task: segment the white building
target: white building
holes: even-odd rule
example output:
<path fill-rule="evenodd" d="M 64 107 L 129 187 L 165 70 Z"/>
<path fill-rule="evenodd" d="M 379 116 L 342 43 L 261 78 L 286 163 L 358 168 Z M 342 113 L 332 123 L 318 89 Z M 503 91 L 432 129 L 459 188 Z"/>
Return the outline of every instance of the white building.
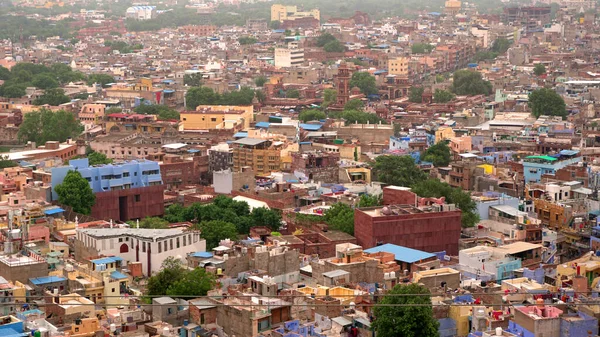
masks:
<path fill-rule="evenodd" d="M 304 49 L 300 48 L 297 43 L 290 43 L 287 48 L 275 48 L 274 57 L 275 62 L 275 66 L 281 68 L 298 67 L 303 65 L 304 61 Z"/>
<path fill-rule="evenodd" d="M 126 9 L 126 18 L 128 18 L 138 20 L 148 20 L 153 19 L 156 13 L 156 6 L 133 6 Z"/>
<path fill-rule="evenodd" d="M 140 262 L 142 266 L 142 272 L 146 276 L 159 271 L 164 260 L 169 257 L 183 259 L 190 253 L 206 251 L 206 243 L 198 231 L 191 231 L 180 228 L 166 229 L 109 228 L 102 229 L 77 229 L 75 248 L 76 257 L 81 258 L 85 256 L 117 256 L 122 258 L 124 267 L 131 262 Z"/>
<path fill-rule="evenodd" d="M 461 250 L 459 253 L 459 262 L 460 268 L 463 274 L 470 277 L 482 280 L 504 280 L 512 277 L 514 271 L 524 266 L 530 265 L 532 261 L 536 261 L 541 262 L 541 252 L 542 246 L 538 244 L 534 244 L 526 242 L 517 242 L 510 244 L 497 247 L 483 246 L 479 246 Z"/>

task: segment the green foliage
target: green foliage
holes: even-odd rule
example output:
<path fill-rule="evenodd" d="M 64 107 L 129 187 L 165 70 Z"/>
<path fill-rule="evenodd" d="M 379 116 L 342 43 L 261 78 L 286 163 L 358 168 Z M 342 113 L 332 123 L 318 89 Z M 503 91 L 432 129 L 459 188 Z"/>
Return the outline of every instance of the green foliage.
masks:
<path fill-rule="evenodd" d="M 109 164 L 113 162 L 113 160 L 108 158 L 107 157 L 106 155 L 98 152 L 92 151 L 91 153 L 87 154 L 88 162 L 89 160 L 89 165 L 104 165 Z"/>
<path fill-rule="evenodd" d="M 328 224 L 329 228 L 342 231 L 351 235 L 354 235 L 354 211 L 349 205 L 342 203 L 336 203 L 326 210 L 323 216 L 323 220 Z"/>
<path fill-rule="evenodd" d="M 0 94 L 2 97 L 11 98 L 19 98 L 26 95 L 26 86 L 24 85 L 12 84 L 6 85 L 7 84 L 0 86 Z"/>
<path fill-rule="evenodd" d="M 123 41 L 105 41 L 104 45 L 111 48 L 112 51 L 116 50 L 120 52 L 118 53 L 125 54 L 131 53 L 136 50 L 143 49 L 143 45 L 139 44 L 131 45 Z"/>
<path fill-rule="evenodd" d="M 498 53 L 491 51 L 480 51 L 476 53 L 473 60 L 474 62 L 478 62 L 487 60 L 491 60 L 495 59 L 498 55 Z"/>
<path fill-rule="evenodd" d="M 34 86 L 39 89 L 48 89 L 55 88 L 59 87 L 59 84 L 57 80 L 51 75 L 47 73 L 42 73 L 38 74 L 33 77 L 32 82 L 33 86 Z"/>
<path fill-rule="evenodd" d="M 378 337 L 395 337 L 399 336 L 408 337 L 435 337 L 439 336 L 439 324 L 434 317 L 430 294 L 429 290 L 423 286 L 415 283 L 411 283 L 407 285 L 399 284 L 388 292 L 374 309 L 374 313 L 375 319 L 372 326 Z"/>
<path fill-rule="evenodd" d="M 511 43 L 508 39 L 504 38 L 497 38 L 492 45 L 491 51 L 496 53 L 501 54 L 505 53 L 510 47 Z"/>
<path fill-rule="evenodd" d="M 139 228 L 150 229 L 167 229 L 169 224 L 169 222 L 162 218 L 158 217 L 146 217 L 139 221 Z M 127 223 L 129 224 L 131 228 L 136 228 L 137 224 L 137 221 L 128 221 Z"/>
<path fill-rule="evenodd" d="M 339 41 L 338 40 L 334 40 L 334 41 L 329 42 L 323 46 L 323 48 L 325 52 L 336 53 L 341 53 L 345 51 L 345 48 L 343 44 Z"/>
<path fill-rule="evenodd" d="M 17 98 L 25 95 L 25 89 L 31 85 L 40 89 L 57 89 L 61 84 L 65 84 L 82 80 L 85 76 L 79 72 L 75 72 L 67 65 L 60 63 L 55 63 L 48 67 L 42 64 L 24 63 L 18 63 L 9 71 L 5 68 L 0 68 L 0 78 L 4 80 L 4 84 L 0 88 L 0 95 L 9 98 Z M 64 103 L 64 96 L 60 100 Z"/>
<path fill-rule="evenodd" d="M 366 95 L 377 94 L 378 92 L 376 84 L 376 80 L 374 76 L 373 76 L 367 72 L 355 72 L 352 76 L 350 83 L 350 87 L 358 87 L 362 93 Z"/>
<path fill-rule="evenodd" d="M 193 87 L 187 91 L 186 96 L 187 109 L 193 110 L 200 105 L 211 105 L 218 104 L 220 99 L 219 94 L 214 92 L 211 88 L 205 87 Z"/>
<path fill-rule="evenodd" d="M 227 92 L 221 95 L 220 100 L 220 104 L 225 105 L 251 105 L 254 97 L 254 92 L 251 88 L 247 87 L 242 87 L 240 90 Z"/>
<path fill-rule="evenodd" d="M 337 40 L 332 34 L 324 32 L 317 38 L 317 43 L 316 43 L 318 47 L 323 47 L 329 43 Z"/>
<path fill-rule="evenodd" d="M 200 87 L 202 84 L 202 76 L 204 76 L 200 73 L 192 73 L 190 74 L 185 74 L 184 77 L 184 85 L 185 85 L 193 87 Z"/>
<path fill-rule="evenodd" d="M 449 102 L 454 99 L 455 95 L 452 93 L 448 91 L 439 89 L 436 89 L 433 95 L 433 101 L 436 103 L 445 103 Z"/>
<path fill-rule="evenodd" d="M 111 107 L 105 110 L 105 114 L 107 114 L 120 113 L 124 110 L 121 108 L 115 107 Z"/>
<path fill-rule="evenodd" d="M 70 98 L 65 95 L 65 91 L 60 88 L 52 88 L 44 91 L 44 94 L 39 97 L 33 101 L 33 105 L 44 105 L 57 106 L 65 103 L 70 102 Z"/>
<path fill-rule="evenodd" d="M 255 85 L 258 87 L 263 87 L 264 85 L 268 80 L 266 77 L 261 75 L 261 76 L 256 77 L 254 80 Z"/>
<path fill-rule="evenodd" d="M 236 226 L 233 224 L 228 222 L 217 220 L 210 221 L 200 222 L 199 228 L 201 232 L 201 235 L 206 241 L 207 250 L 211 250 L 219 245 L 219 241 L 226 239 L 237 240 L 237 233 Z"/>
<path fill-rule="evenodd" d="M 70 20 L 53 21 L 42 19 L 34 19 L 26 17 L 22 15 L 4 15 L 0 17 L 0 39 L 13 39 L 14 42 L 18 42 L 19 39 L 28 40 L 29 38 L 34 36 L 42 40 L 49 37 L 58 36 L 65 38 L 69 38 L 71 30 L 69 26 Z"/>
<path fill-rule="evenodd" d="M 102 87 L 106 87 L 107 84 L 112 83 L 115 81 L 113 76 L 106 74 L 91 74 L 88 76 L 87 83 L 88 85 L 92 85 L 95 83 L 99 83 Z"/>
<path fill-rule="evenodd" d="M 427 54 L 431 52 L 435 47 L 433 45 L 425 43 L 416 43 L 411 46 L 411 50 L 413 54 Z"/>
<path fill-rule="evenodd" d="M 358 207 L 369 207 L 378 206 L 382 204 L 382 195 L 374 195 L 362 194 L 359 200 Z"/>
<path fill-rule="evenodd" d="M 351 99 L 353 100 L 349 100 L 344 106 L 344 110 L 348 110 L 361 111 L 363 110 L 364 106 L 363 102 L 359 99 Z"/>
<path fill-rule="evenodd" d="M 323 92 L 323 101 L 322 105 L 325 109 L 326 108 L 337 101 L 337 91 L 334 89 L 325 89 Z"/>
<path fill-rule="evenodd" d="M 451 158 L 451 152 L 446 142 L 443 141 L 429 147 L 425 152 L 424 150 L 422 157 L 422 161 L 431 162 L 434 166 L 439 167 L 445 167 L 449 165 Z"/>
<path fill-rule="evenodd" d="M 335 118 L 344 119 L 346 125 L 355 124 L 376 124 L 380 123 L 384 124 L 388 123 L 375 114 L 373 113 L 355 110 L 345 110 L 340 113 L 330 113 L 330 117 Z"/>
<path fill-rule="evenodd" d="M 357 58 L 348 58 L 344 60 L 348 63 L 351 63 L 358 66 L 365 67 L 368 65 L 367 63 Z"/>
<path fill-rule="evenodd" d="M 64 142 L 69 138 L 76 138 L 83 130 L 82 126 L 75 118 L 72 113 L 61 110 L 54 112 L 50 110 L 42 108 L 42 109 L 25 114 L 22 123 L 19 128 L 18 137 L 21 142 L 25 142 L 30 141 L 40 145 L 48 141 L 55 141 Z"/>
<path fill-rule="evenodd" d="M 416 166 L 411 156 L 405 156 L 382 155 L 377 157 L 373 166 L 374 173 L 377 175 L 377 180 L 387 184 L 398 186 L 409 187 L 415 184 L 426 180 L 426 174 Z"/>
<path fill-rule="evenodd" d="M 546 73 L 546 68 L 544 64 L 539 63 L 534 66 L 534 73 L 536 76 L 540 76 Z"/>
<path fill-rule="evenodd" d="M 429 179 L 412 185 L 412 191 L 422 197 L 445 197 L 447 203 L 455 204 L 462 212 L 462 226 L 466 228 L 475 226 L 480 221 L 475 202 L 471 198 L 470 193 L 457 188 L 453 188 L 448 184 L 435 179 Z"/>
<path fill-rule="evenodd" d="M 299 114 L 298 118 L 300 121 L 305 122 L 318 120 L 325 119 L 326 117 L 325 113 L 319 110 L 304 110 Z"/>
<path fill-rule="evenodd" d="M 15 162 L 11 160 L 10 160 L 8 155 L 0 155 L 0 169 L 1 169 L 18 166 L 19 165 Z"/>
<path fill-rule="evenodd" d="M 148 279 L 147 288 L 147 296 L 162 296 L 167 295 L 173 297 L 187 297 L 206 296 L 207 292 L 212 289 L 216 282 L 213 275 L 207 273 L 201 268 L 197 268 L 193 270 L 189 270 L 183 265 L 182 261 L 173 257 L 169 257 L 164 260 L 160 271 Z"/>
<path fill-rule="evenodd" d="M 274 30 L 279 29 L 280 25 L 280 21 L 276 20 L 274 20 L 270 22 L 269 27 Z"/>
<path fill-rule="evenodd" d="M 238 38 L 238 42 L 242 45 L 249 45 L 257 43 L 259 41 L 255 37 L 245 36 Z"/>
<path fill-rule="evenodd" d="M 300 98 L 300 92 L 296 89 L 288 89 L 286 93 L 286 98 Z"/>
<path fill-rule="evenodd" d="M 415 103 L 422 103 L 422 96 L 424 92 L 424 88 L 422 87 L 410 87 L 409 92 L 409 101 Z"/>
<path fill-rule="evenodd" d="M 492 86 L 490 82 L 483 80 L 481 73 L 475 71 L 467 70 L 459 70 L 454 73 L 453 80 L 452 90 L 455 94 L 460 95 L 487 95 L 491 94 L 492 90 Z"/>
<path fill-rule="evenodd" d="M 265 226 L 269 227 L 273 231 L 278 231 L 281 225 L 281 216 L 279 212 L 262 207 L 257 207 L 259 208 L 254 208 L 251 214 L 251 219 L 255 226 Z"/>
<path fill-rule="evenodd" d="M 141 114 L 153 115 L 157 115 L 158 119 L 165 120 L 179 120 L 180 116 L 179 112 L 176 111 L 169 107 L 165 105 L 152 105 L 142 104 L 134 109 L 135 112 Z"/>
<path fill-rule="evenodd" d="M 542 88 L 534 91 L 529 95 L 529 99 L 528 104 L 531 109 L 534 116 L 538 117 L 542 115 L 559 116 L 563 117 L 563 118 L 567 116 L 566 105 L 562 97 L 553 90 L 548 88 Z"/>
<path fill-rule="evenodd" d="M 73 211 L 86 215 L 91 213 L 91 209 L 95 203 L 95 196 L 87 180 L 81 176 L 81 174 L 77 171 L 69 171 L 61 184 L 58 184 L 55 188 L 58 198 L 59 203 L 65 205 L 72 207 Z"/>

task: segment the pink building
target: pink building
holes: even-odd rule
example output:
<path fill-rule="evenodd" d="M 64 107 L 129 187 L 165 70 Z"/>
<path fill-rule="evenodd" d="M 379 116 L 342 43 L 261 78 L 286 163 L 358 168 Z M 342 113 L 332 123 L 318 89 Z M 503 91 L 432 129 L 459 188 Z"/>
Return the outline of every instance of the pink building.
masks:
<path fill-rule="evenodd" d="M 450 143 L 449 146 L 453 154 L 455 160 L 459 160 L 460 158 L 459 154 L 470 152 L 472 149 L 472 140 L 470 136 L 464 136 L 460 137 L 455 137 L 450 139 Z"/>

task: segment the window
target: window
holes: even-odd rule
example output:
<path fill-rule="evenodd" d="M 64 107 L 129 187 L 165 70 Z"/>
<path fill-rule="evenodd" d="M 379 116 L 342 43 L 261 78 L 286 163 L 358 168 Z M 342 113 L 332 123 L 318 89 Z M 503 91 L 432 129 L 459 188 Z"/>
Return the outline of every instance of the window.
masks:
<path fill-rule="evenodd" d="M 164 251 L 167 251 L 168 249 L 167 245 L 167 241 L 165 239 L 164 244 Z"/>
<path fill-rule="evenodd" d="M 115 293 L 115 288 L 112 288 L 112 293 Z"/>
<path fill-rule="evenodd" d="M 123 238 L 119 238 L 118 241 L 118 242 L 122 243 L 120 242 L 123 242 Z"/>
<path fill-rule="evenodd" d="M 180 248 L 180 239 L 178 238 L 176 238 L 176 248 Z"/>
<path fill-rule="evenodd" d="M 143 242 L 142 245 L 142 252 L 146 252 L 146 242 Z"/>
<path fill-rule="evenodd" d="M 162 246 L 160 242 L 158 244 L 158 253 L 162 253 Z"/>
<path fill-rule="evenodd" d="M 211 118 L 211 122 L 216 122 L 216 118 Z"/>
<path fill-rule="evenodd" d="M 130 173 L 128 172 L 123 172 L 123 177 L 129 177 L 130 175 Z"/>
<path fill-rule="evenodd" d="M 183 246 L 186 246 L 186 236 L 183 236 Z"/>
<path fill-rule="evenodd" d="M 170 241 L 170 248 L 172 251 L 173 247 L 173 239 L 168 240 Z"/>
<path fill-rule="evenodd" d="M 141 195 L 140 194 L 136 194 L 134 198 L 135 200 L 135 202 L 140 202 L 141 198 Z"/>

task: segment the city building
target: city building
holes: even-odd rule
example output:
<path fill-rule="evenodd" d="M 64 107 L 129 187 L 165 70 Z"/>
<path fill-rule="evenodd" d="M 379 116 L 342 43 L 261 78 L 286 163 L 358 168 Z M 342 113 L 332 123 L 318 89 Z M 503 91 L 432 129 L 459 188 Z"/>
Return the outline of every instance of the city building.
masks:
<path fill-rule="evenodd" d="M 317 9 L 313 9 L 309 11 L 298 11 L 298 6 L 287 5 L 275 4 L 271 6 L 271 21 L 276 21 L 283 22 L 287 20 L 293 20 L 307 17 L 311 17 L 315 19 L 320 20 L 320 11 Z"/>
<path fill-rule="evenodd" d="M 305 60 L 304 49 L 299 47 L 297 43 L 291 43 L 286 47 L 281 47 L 275 48 L 274 54 L 275 66 L 281 68 L 285 68 L 298 67 L 303 65 Z"/>
<path fill-rule="evenodd" d="M 133 6 L 126 9 L 126 18 L 137 20 L 149 20 L 154 18 L 156 14 L 156 6 Z"/>
<path fill-rule="evenodd" d="M 529 156 L 523 159 L 523 170 L 525 183 L 537 182 L 541 182 L 542 176 L 545 175 L 554 175 L 559 170 L 576 163 L 582 161 L 582 157 L 580 156 L 578 151 L 572 150 L 562 150 L 556 156 L 542 155 L 535 155 Z"/>
<path fill-rule="evenodd" d="M 180 114 L 180 131 L 191 130 L 227 129 L 235 128 L 238 126 L 242 129 L 250 128 L 250 124 L 253 120 L 253 107 L 249 106 L 199 105 L 195 111 L 185 111 Z"/>

